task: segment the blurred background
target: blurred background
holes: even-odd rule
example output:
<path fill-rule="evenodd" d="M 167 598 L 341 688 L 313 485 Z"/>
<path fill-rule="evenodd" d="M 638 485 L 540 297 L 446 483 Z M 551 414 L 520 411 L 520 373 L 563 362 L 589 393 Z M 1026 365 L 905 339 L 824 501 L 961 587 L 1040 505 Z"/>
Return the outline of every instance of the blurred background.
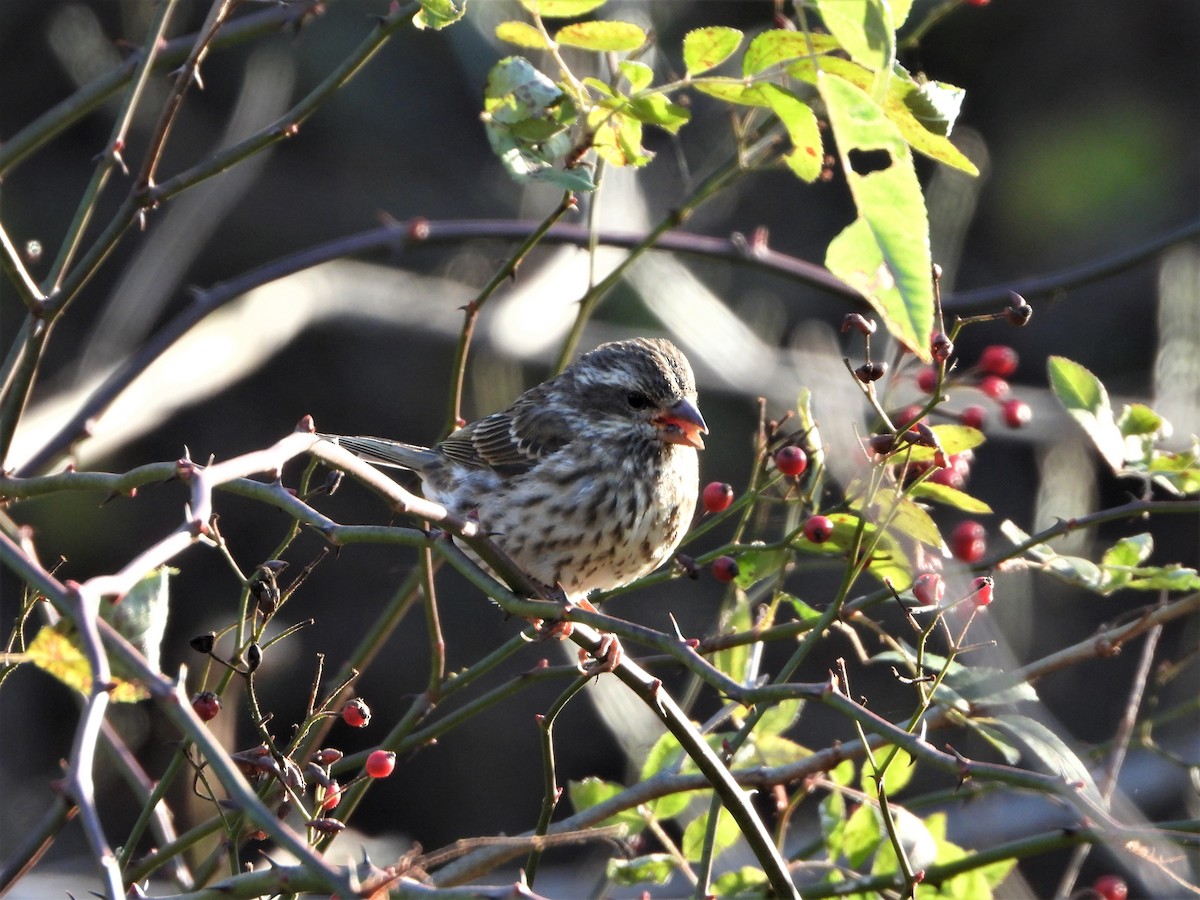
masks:
<path fill-rule="evenodd" d="M 1046 391 L 1045 357 L 1062 354 L 1093 369 L 1120 403 L 1145 401 L 1174 423 L 1177 447 L 1200 429 L 1200 67 L 1200 6 L 1192 0 L 1103 5 L 1083 0 L 999 0 L 956 8 L 899 57 L 908 69 L 967 89 L 954 139 L 983 172 L 973 180 L 918 158 L 945 295 L 997 287 L 1106 259 L 1188 226 L 1192 237 L 1129 269 L 1049 296 L 1030 295 L 1034 320 L 1020 331 L 999 323 L 966 329 L 957 350 L 968 365 L 986 344 L 1010 343 L 1021 356 L 1013 391 L 1033 408 L 1031 425 L 1013 432 L 993 408 L 969 488 L 996 510 L 986 523 L 993 541 L 1006 517 L 1030 530 L 1121 501 L 1131 486 L 1117 482 Z M 559 201 L 558 191 L 518 186 L 494 159 L 479 121 L 482 87 L 491 64 L 514 51 L 491 37 L 496 22 L 521 17 L 516 2 L 472 3 L 465 21 L 440 33 L 404 29 L 290 139 L 169 202 L 125 238 L 57 328 L 9 465 L 32 457 L 103 378 L 192 302 L 191 287 L 207 289 L 277 259 L 396 220 L 542 219 Z M 80 466 L 118 472 L 159 460 L 225 458 L 273 443 L 309 413 L 321 430 L 436 441 L 444 424 L 460 311 L 514 249 L 510 241 L 480 238 L 383 249 L 308 270 L 251 292 L 204 321 L 122 396 L 77 449 Z M 657 253 L 640 260 L 601 306 L 581 345 L 640 334 L 669 334 L 692 358 L 711 435 L 701 477 L 746 486 L 760 395 L 777 417 L 810 387 L 832 453 L 843 453 L 863 417 L 840 359 L 845 300 L 752 266 Z M 494 708 L 399 767 L 395 778 L 375 786 L 354 824 L 372 834 L 416 840 L 429 849 L 459 838 L 531 828 L 542 796 L 534 713 L 543 711 L 561 687 L 550 683 Z M 203 66 L 204 89 L 189 91 L 161 168 L 160 181 L 265 126 L 319 83 L 367 34 L 387 3 L 332 2 L 303 26 L 214 51 Z M 0 143 L 115 65 L 144 39 L 154 3 L 17 2 L 0 4 Z M 551 245 L 537 251 L 483 312 L 473 345 L 463 414 L 472 418 L 498 409 L 548 373 L 589 275 L 585 251 Z M 413 552 L 353 546 L 322 562 L 277 622 L 318 621 L 277 651 L 278 676 L 261 678 L 263 700 L 282 724 L 302 714 L 316 651 L 341 659 L 416 562 Z M 185 494 L 171 483 L 105 504 L 89 493 L 21 504 L 12 514 L 35 527 L 44 563 L 63 557 L 60 576 L 79 579 L 114 570 L 178 523 Z M 76 707 L 66 689 L 24 668 L 0 689 L 0 855 L 41 811 L 70 742 Z M 805 186 L 784 169 L 754 174 L 696 211 L 686 230 L 721 237 L 767 228 L 771 248 L 816 263 L 854 213 L 842 179 Z M 113 125 L 115 98 L 7 175 L 0 187 L 0 219 L 18 247 L 39 241 L 46 250 L 31 271 L 44 276 Z M 656 223 L 735 149 L 726 109 L 694 94 L 691 123 L 676 138 L 648 129 L 654 163 L 640 173 L 607 170 L 596 211 L 601 227 L 638 232 Z M 991 617 L 1009 658 L 1024 662 L 1085 637 L 1146 596 L 1092 597 L 1041 576 L 1009 576 Z M 1073 668 L 1038 685 L 1045 708 L 1082 747 L 1112 736 L 1137 653 Z M 195 547 L 180 560 L 163 667 L 200 667 L 186 640 L 230 621 L 238 586 L 218 554 Z M 653 28 L 659 44 L 646 58 L 662 81 L 678 71 L 682 35 L 700 25 L 726 24 L 751 33 L 772 26 L 773 2 L 610 2 L 604 14 Z M 640 740 L 612 736 L 590 705 L 573 703 L 560 726 L 560 778 L 626 778 Z M 425 626 L 414 614 L 357 687 L 382 722 L 393 722 L 425 683 Z M 446 576 L 440 596 L 451 668 L 475 661 L 518 629 L 465 583 Z M 687 635 L 711 630 L 722 587 L 707 579 L 669 585 L 613 602 L 613 613 L 665 630 L 672 612 Z M 267 558 L 287 527 L 282 517 L 230 496 L 217 499 L 223 532 L 244 571 Z M 1175 768 L 1134 753 L 1122 782 L 1151 818 L 1196 815 L 1194 797 Z M 1198 527 L 1191 516 L 1077 534 L 1058 549 L 1088 554 L 1125 534 L 1153 531 L 1156 562 L 1198 563 Z M 114 713 L 153 774 L 171 754 L 174 736 L 144 704 Z M 1004 820 L 961 817 L 952 833 L 965 847 L 1030 831 L 1045 808 Z M 341 521 L 386 522 L 381 504 L 351 484 L 324 508 Z M 170 83 L 154 77 L 125 157 L 136 162 Z M 6 282 L 0 285 L 0 336 L 7 347 L 23 320 L 20 300 Z M 806 718 L 796 739 L 816 748 L 845 735 L 845 722 Z M 118 783 L 102 808 L 115 836 L 128 829 L 135 812 Z M 1021 867 L 1035 895 L 1054 883 L 1062 858 L 1038 858 Z M 831 573 L 815 572 L 789 586 L 815 606 L 829 597 Z M 2 622 L 12 623 L 22 591 L 8 570 L 0 571 Z M 184 4 L 173 20 L 172 37 L 196 31 L 206 9 Z M 1200 728 L 1178 725 L 1172 750 L 1200 758 Z M 1163 637 L 1165 656 L 1196 643 L 1194 622 Z M 339 730 L 330 739 L 349 751 L 372 745 L 379 736 Z M 802 680 L 820 680 L 828 661 L 851 651 L 835 639 Z M 309 534 L 296 544 L 292 572 L 320 553 L 321 541 Z M 64 860 L 86 849 L 73 831 L 53 851 Z M 97 217 L 113 212 L 126 187 L 118 176 Z M 531 667 L 547 649 L 533 646 L 509 674 Z M 600 251 L 600 275 L 622 252 Z M 951 408 L 984 401 L 967 391 Z M 936 4 L 917 0 L 912 21 Z"/>

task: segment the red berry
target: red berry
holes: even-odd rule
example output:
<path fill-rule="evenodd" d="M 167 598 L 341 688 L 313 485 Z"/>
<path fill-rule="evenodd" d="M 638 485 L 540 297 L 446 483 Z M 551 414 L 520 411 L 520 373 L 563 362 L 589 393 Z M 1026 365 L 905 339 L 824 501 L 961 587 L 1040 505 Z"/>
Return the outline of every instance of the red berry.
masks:
<path fill-rule="evenodd" d="M 934 360 L 938 362 L 944 362 L 950 357 L 953 352 L 954 346 L 948 336 L 941 332 L 936 332 L 931 339 L 931 353 Z"/>
<path fill-rule="evenodd" d="M 1004 345 L 992 345 L 985 348 L 979 359 L 978 366 L 984 373 L 1006 378 L 1014 374 L 1018 366 L 1018 356 L 1014 348 Z"/>
<path fill-rule="evenodd" d="M 977 607 L 984 607 L 992 604 L 994 583 L 992 578 L 985 576 L 981 576 L 976 578 L 972 581 L 971 594 L 973 601 Z"/>
<path fill-rule="evenodd" d="M 940 604 L 944 596 L 945 590 L 945 584 L 938 573 L 923 573 L 914 580 L 912 590 L 914 597 L 924 606 L 936 606 Z"/>
<path fill-rule="evenodd" d="M 808 461 L 806 453 L 800 447 L 788 445 L 775 452 L 774 459 L 776 467 L 781 474 L 791 477 L 798 477 L 806 470 Z"/>
<path fill-rule="evenodd" d="M 815 544 L 822 544 L 826 542 L 834 535 L 834 522 L 824 515 L 814 515 L 807 520 L 804 526 L 804 534 L 807 540 Z"/>
<path fill-rule="evenodd" d="M 950 542 L 950 548 L 954 557 L 965 563 L 973 564 L 982 559 L 986 551 L 986 531 L 981 524 L 972 520 L 968 520 L 959 524 L 952 532 Z"/>
<path fill-rule="evenodd" d="M 391 775 L 395 767 L 396 755 L 393 751 L 376 750 L 369 754 L 365 766 L 365 771 L 370 778 L 385 778 Z"/>
<path fill-rule="evenodd" d="M 937 383 L 937 371 L 932 368 L 925 368 L 920 371 L 917 376 L 917 384 L 920 390 L 931 395 L 934 391 Z"/>
<path fill-rule="evenodd" d="M 210 691 L 204 691 L 196 694 L 192 699 L 192 708 L 201 720 L 207 722 L 216 717 L 221 708 L 220 698 L 214 693 Z"/>
<path fill-rule="evenodd" d="M 340 784 L 336 780 L 332 780 L 328 786 L 324 787 L 324 793 L 321 801 L 320 808 L 326 811 L 335 808 L 340 802 L 342 791 Z"/>
<path fill-rule="evenodd" d="M 713 576 L 717 581 L 725 583 L 729 582 L 736 578 L 739 572 L 738 566 L 736 560 L 729 556 L 719 556 L 712 562 L 711 569 Z"/>
<path fill-rule="evenodd" d="M 1128 896 L 1128 885 L 1122 878 L 1116 875 L 1108 874 L 1099 877 L 1092 883 L 1092 889 L 1105 900 L 1125 900 Z"/>
<path fill-rule="evenodd" d="M 1031 421 L 1031 409 L 1025 402 L 1014 398 L 1004 402 L 1002 406 L 1002 413 L 1007 426 L 1014 429 L 1022 427 Z"/>
<path fill-rule="evenodd" d="M 960 490 L 965 486 L 965 480 L 963 476 L 953 464 L 946 467 L 937 469 L 928 477 L 927 482 L 938 484 Z"/>
<path fill-rule="evenodd" d="M 972 405 L 963 410 L 959 417 L 961 424 L 977 429 L 982 429 L 983 425 L 986 420 L 986 410 L 983 406 L 977 405 Z"/>
<path fill-rule="evenodd" d="M 991 375 L 987 375 L 980 380 L 979 388 L 985 395 L 994 400 L 999 400 L 1007 395 L 1010 389 L 1008 382 L 999 376 Z"/>
<path fill-rule="evenodd" d="M 897 411 L 893 417 L 893 420 L 897 427 L 901 427 L 907 424 L 914 422 L 921 413 L 924 407 L 917 404 L 910 404 Z"/>
<path fill-rule="evenodd" d="M 712 482 L 705 486 L 702 493 L 702 506 L 707 513 L 720 513 L 729 507 L 734 497 L 734 492 L 730 483 Z"/>
<path fill-rule="evenodd" d="M 371 714 L 369 708 L 366 703 L 359 699 L 352 699 L 345 703 L 341 711 L 341 716 L 348 725 L 358 728 L 365 727 L 369 722 Z"/>

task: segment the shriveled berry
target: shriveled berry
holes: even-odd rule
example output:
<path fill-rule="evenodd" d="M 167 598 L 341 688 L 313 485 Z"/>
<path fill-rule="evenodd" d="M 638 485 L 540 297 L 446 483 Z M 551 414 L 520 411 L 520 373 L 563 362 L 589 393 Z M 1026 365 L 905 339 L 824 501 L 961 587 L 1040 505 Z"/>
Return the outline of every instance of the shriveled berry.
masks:
<path fill-rule="evenodd" d="M 1018 365 L 1018 355 L 1012 347 L 1005 345 L 991 345 L 984 349 L 979 359 L 978 366 L 983 373 L 1008 378 L 1016 372 Z"/>
<path fill-rule="evenodd" d="M 319 765 L 326 766 L 331 765 L 341 759 L 344 754 L 339 750 L 335 748 L 324 748 L 316 752 L 310 757 L 311 761 Z"/>
<path fill-rule="evenodd" d="M 1114 874 L 1107 874 L 1099 877 L 1092 883 L 1092 889 L 1104 900 L 1127 900 L 1129 892 L 1128 886 L 1124 879 Z"/>
<path fill-rule="evenodd" d="M 711 565 L 711 569 L 713 576 L 717 581 L 725 583 L 731 582 L 739 573 L 738 565 L 735 558 L 725 555 L 716 558 Z"/>
<path fill-rule="evenodd" d="M 986 529 L 979 523 L 972 520 L 966 520 L 954 528 L 950 540 L 950 548 L 954 557 L 965 563 L 973 564 L 981 560 L 986 552 Z"/>
<path fill-rule="evenodd" d="M 781 448 L 774 455 L 774 462 L 776 467 L 781 474 L 791 477 L 798 477 L 806 470 L 808 462 L 807 455 L 802 448 L 792 445 Z"/>
<path fill-rule="evenodd" d="M 865 335 L 870 335 L 876 332 L 877 324 L 873 319 L 869 319 L 858 313 L 848 313 L 844 318 L 841 327 L 842 333 L 846 333 L 852 329 L 856 330 Z"/>
<path fill-rule="evenodd" d="M 920 371 L 917 376 L 917 384 L 920 390 L 926 393 L 931 394 L 935 391 L 938 377 L 936 369 L 931 368 L 925 368 Z"/>
<path fill-rule="evenodd" d="M 371 712 L 366 703 L 360 699 L 355 698 L 348 701 L 342 706 L 341 717 L 348 725 L 358 728 L 364 727 L 370 722 Z"/>
<path fill-rule="evenodd" d="M 1002 404 L 1003 417 L 1007 426 L 1014 429 L 1022 427 L 1031 421 L 1031 408 L 1023 401 L 1014 398 L 1006 401 Z"/>
<path fill-rule="evenodd" d="M 979 388 L 985 395 L 994 400 L 999 400 L 1006 396 L 1010 392 L 1010 387 L 1007 381 L 999 376 L 992 375 L 988 375 L 980 379 Z"/>
<path fill-rule="evenodd" d="M 977 429 L 982 429 L 987 417 L 987 411 L 982 405 L 970 405 L 959 414 L 959 419 L 962 424 Z"/>
<path fill-rule="evenodd" d="M 945 584 L 940 575 L 936 573 L 923 573 L 914 580 L 912 587 L 912 592 L 919 603 L 926 606 L 936 606 L 940 604 L 944 596 L 945 590 Z"/>
<path fill-rule="evenodd" d="M 214 632 L 211 632 L 193 637 L 189 642 L 190 647 L 197 652 L 206 655 L 212 652 L 215 642 L 216 637 Z"/>
<path fill-rule="evenodd" d="M 366 774 L 373 779 L 385 778 L 391 775 L 395 767 L 396 755 L 393 751 L 376 750 L 369 754 L 365 766 Z"/>
<path fill-rule="evenodd" d="M 991 577 L 981 576 L 976 578 L 972 581 L 971 594 L 971 599 L 977 607 L 984 607 L 992 604 L 993 596 L 994 582 Z"/>
<path fill-rule="evenodd" d="M 878 455 L 882 456 L 892 452 L 896 448 L 897 436 L 891 433 L 880 434 L 872 435 L 867 442 L 872 452 Z"/>
<path fill-rule="evenodd" d="M 215 718 L 221 710 L 221 701 L 218 695 L 211 691 L 202 691 L 193 696 L 191 703 L 194 711 L 201 720 L 207 722 Z"/>
<path fill-rule="evenodd" d="M 1004 315 L 1009 324 L 1015 327 L 1022 327 L 1027 324 L 1032 315 L 1032 308 L 1024 298 L 1015 292 L 1009 292 L 1010 304 L 1005 310 Z"/>
<path fill-rule="evenodd" d="M 806 539 L 815 544 L 822 544 L 826 542 L 834 535 L 834 522 L 824 515 L 813 515 L 806 521 L 803 529 Z"/>
<path fill-rule="evenodd" d="M 855 375 L 862 383 L 870 383 L 878 380 L 883 377 L 887 370 L 887 364 L 884 362 L 871 362 L 863 364 L 855 369 Z"/>
<path fill-rule="evenodd" d="M 954 349 L 954 345 L 947 335 L 942 332 L 937 332 L 932 337 L 930 346 L 933 359 L 938 362 L 945 362 L 952 354 Z"/>
<path fill-rule="evenodd" d="M 720 513 L 729 507 L 734 497 L 734 492 L 730 483 L 712 482 L 705 486 L 701 494 L 702 506 L 707 513 Z"/>

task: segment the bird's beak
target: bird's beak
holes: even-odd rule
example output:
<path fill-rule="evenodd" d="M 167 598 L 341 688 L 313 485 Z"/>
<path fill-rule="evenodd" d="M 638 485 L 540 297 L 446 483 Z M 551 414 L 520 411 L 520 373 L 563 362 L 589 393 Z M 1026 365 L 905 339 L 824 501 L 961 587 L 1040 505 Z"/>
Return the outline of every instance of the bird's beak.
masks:
<path fill-rule="evenodd" d="M 686 445 L 698 449 L 704 449 L 704 443 L 701 434 L 706 434 L 708 430 L 703 418 L 695 404 L 685 398 L 663 412 L 652 421 L 658 431 L 658 437 L 662 442 Z"/>

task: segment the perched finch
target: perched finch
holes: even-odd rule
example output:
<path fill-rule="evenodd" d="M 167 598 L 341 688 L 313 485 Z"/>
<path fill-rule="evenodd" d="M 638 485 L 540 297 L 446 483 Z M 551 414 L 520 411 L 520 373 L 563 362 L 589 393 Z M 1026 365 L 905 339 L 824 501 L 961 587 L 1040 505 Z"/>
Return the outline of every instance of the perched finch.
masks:
<path fill-rule="evenodd" d="M 707 429 L 698 408 L 694 376 L 686 357 L 668 340 L 643 338 L 605 344 L 584 355 L 558 375 L 522 394 L 508 409 L 466 425 L 430 449 L 369 436 L 329 438 L 368 461 L 412 470 L 421 477 L 425 495 L 459 516 L 473 518 L 511 560 L 540 585 L 562 588 L 569 600 L 581 601 L 589 592 L 620 587 L 657 568 L 671 556 L 691 522 L 698 491 L 698 456 Z"/>

